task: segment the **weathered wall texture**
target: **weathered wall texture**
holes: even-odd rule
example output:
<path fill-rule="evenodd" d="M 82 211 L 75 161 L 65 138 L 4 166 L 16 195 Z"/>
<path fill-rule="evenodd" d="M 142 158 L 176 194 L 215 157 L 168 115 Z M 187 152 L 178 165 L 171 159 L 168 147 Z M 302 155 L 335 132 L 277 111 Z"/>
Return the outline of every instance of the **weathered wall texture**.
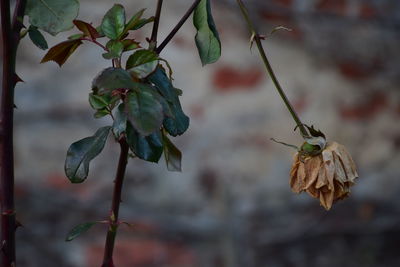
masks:
<path fill-rule="evenodd" d="M 132 229 L 121 227 L 118 235 L 116 253 L 117 267 L 140 266 L 229 266 L 278 266 L 400 266 L 398 254 L 400 199 L 400 152 L 399 48 L 400 40 L 400 7 L 398 1 L 316 0 L 248 1 L 262 33 L 269 33 L 275 26 L 282 25 L 292 28 L 292 32 L 282 31 L 268 37 L 264 44 L 277 75 L 304 122 L 320 128 L 329 138 L 348 146 L 358 166 L 360 177 L 350 199 L 339 203 L 328 213 L 307 195 L 293 195 L 287 185 L 293 150 L 268 140 L 273 138 L 297 145 L 302 141 L 293 130 L 294 124 L 264 70 L 255 48 L 250 52 L 247 32 L 233 0 L 227 1 L 214 1 L 214 13 L 222 41 L 223 55 L 218 63 L 201 68 L 193 40 L 195 32 L 190 22 L 179 32 L 176 40 L 161 53 L 174 67 L 175 85 L 183 90 L 183 108 L 191 118 L 190 131 L 175 140 L 184 155 L 182 173 L 168 173 L 163 162 L 158 165 L 131 160 L 128 167 L 121 217 L 135 225 Z M 68 147 L 74 141 L 93 134 L 98 127 L 106 125 L 108 120 L 94 120 L 87 100 L 92 78 L 110 63 L 101 58 L 101 50 L 89 44 L 83 45 L 62 69 L 52 63 L 38 65 L 43 53 L 24 40 L 20 48 L 18 72 L 26 83 L 19 84 L 16 93 L 16 168 L 19 220 L 26 226 L 18 232 L 20 267 L 53 266 L 99 266 L 106 228 L 99 225 L 72 243 L 63 242 L 66 232 L 74 225 L 87 221 L 104 219 L 108 214 L 114 169 L 117 163 L 118 146 L 110 139 L 102 155 L 93 162 L 88 180 L 82 185 L 70 185 L 63 173 L 64 158 Z M 187 8 L 190 1 L 165 1 L 159 39 L 164 37 Z M 98 24 L 113 1 L 82 1 L 80 18 Z M 130 13 L 144 6 L 148 7 L 146 14 L 153 15 L 155 1 L 121 1 Z M 47 37 L 51 45 L 61 41 L 65 36 Z M 138 39 L 149 36 L 150 27 L 145 27 Z"/>

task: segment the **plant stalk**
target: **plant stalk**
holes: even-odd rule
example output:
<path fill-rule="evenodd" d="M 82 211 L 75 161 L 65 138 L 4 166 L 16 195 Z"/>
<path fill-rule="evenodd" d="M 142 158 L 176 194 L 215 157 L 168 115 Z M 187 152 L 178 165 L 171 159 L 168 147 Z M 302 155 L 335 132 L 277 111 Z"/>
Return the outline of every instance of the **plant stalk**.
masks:
<path fill-rule="evenodd" d="M 195 0 L 191 7 L 190 7 L 184 15 L 173 29 L 168 35 L 165 39 L 155 50 L 156 53 L 158 54 L 162 53 L 161 52 L 165 47 L 171 40 L 179 30 L 193 12 L 194 10 L 198 5 L 201 1 L 202 0 Z"/>
<path fill-rule="evenodd" d="M 242 14 L 244 18 L 247 23 L 248 28 L 254 41 L 255 42 L 261 57 L 266 69 L 274 84 L 280 96 L 284 102 L 291 115 L 300 131 L 300 132 L 303 137 L 310 137 L 307 131 L 293 107 L 287 97 L 276 76 L 267 57 L 261 41 L 260 37 L 255 28 L 249 16 L 248 11 L 241 0 L 236 0 L 241 10 Z"/>
<path fill-rule="evenodd" d="M 104 254 L 103 260 L 102 267 L 114 267 L 113 258 L 113 253 L 115 241 L 118 226 L 119 206 L 120 208 L 122 190 L 126 167 L 128 161 L 128 157 L 129 147 L 124 137 L 119 141 L 121 150 L 120 153 L 118 167 L 117 169 L 112 200 L 111 211 L 109 222 L 109 226 L 106 239 Z"/>
<path fill-rule="evenodd" d="M 10 0 L 1 0 L 0 4 L 1 14 L 1 27 L 3 42 L 3 69 L 1 101 L 0 120 L 0 185 L 1 207 L 0 264 L 2 266 L 7 267 L 16 266 L 15 235 L 15 231 L 17 226 L 16 221 L 14 202 L 14 165 L 13 142 L 13 126 L 14 104 L 14 89 L 18 80 L 15 71 L 17 47 L 20 39 L 19 33 L 22 27 L 22 19 L 25 9 L 26 1 L 17 1 L 12 25 L 10 14 Z"/>
<path fill-rule="evenodd" d="M 155 19 L 154 19 L 152 32 L 150 40 L 150 48 L 151 50 L 155 49 L 157 45 L 157 41 L 158 31 L 160 19 L 163 0 L 158 0 L 157 2 L 157 6 L 156 10 Z"/>

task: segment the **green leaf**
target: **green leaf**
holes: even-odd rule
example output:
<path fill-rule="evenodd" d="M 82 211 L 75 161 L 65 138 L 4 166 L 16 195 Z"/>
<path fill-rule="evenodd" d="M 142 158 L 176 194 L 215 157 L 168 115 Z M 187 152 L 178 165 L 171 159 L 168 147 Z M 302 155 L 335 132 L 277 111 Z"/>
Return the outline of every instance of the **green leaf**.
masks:
<path fill-rule="evenodd" d="M 151 17 L 146 19 L 141 19 L 129 30 L 137 30 L 141 28 L 147 24 L 153 22 L 155 18 L 154 17 Z"/>
<path fill-rule="evenodd" d="M 124 45 L 122 42 L 114 40 L 110 40 L 107 44 L 106 46 L 109 50 L 109 52 L 102 54 L 103 58 L 108 59 L 118 58 L 121 56 L 124 49 Z"/>
<path fill-rule="evenodd" d="M 164 155 L 166 164 L 169 171 L 176 171 L 181 172 L 181 166 L 182 154 L 180 150 L 172 143 L 165 133 L 162 134 L 163 139 Z"/>
<path fill-rule="evenodd" d="M 123 41 L 122 39 L 123 46 L 124 44 L 124 51 L 128 51 L 136 49 L 141 48 L 140 43 L 136 41 L 133 39 L 124 39 Z"/>
<path fill-rule="evenodd" d="M 197 33 L 195 37 L 196 45 L 197 46 L 202 64 L 204 65 L 216 62 L 219 58 L 221 54 L 221 44 L 217 30 L 212 16 L 211 9 L 210 0 L 201 0 L 201 1 L 194 11 L 193 20 L 194 25 L 197 29 Z"/>
<path fill-rule="evenodd" d="M 125 34 L 130 30 L 134 28 L 140 21 L 140 19 L 143 14 L 145 10 L 146 9 L 142 9 L 135 14 L 132 17 L 125 26 L 125 27 L 121 36 Z"/>
<path fill-rule="evenodd" d="M 154 51 L 143 49 L 144 50 L 139 50 L 137 51 L 128 58 L 126 65 L 126 69 L 137 78 L 142 79 L 146 77 L 152 73 L 156 68 L 158 64 L 158 56 Z"/>
<path fill-rule="evenodd" d="M 150 50 L 143 49 L 137 51 L 129 57 L 126 64 L 126 68 L 128 71 L 132 68 L 154 61 L 158 60 L 158 56 L 155 52 Z"/>
<path fill-rule="evenodd" d="M 132 79 L 129 73 L 121 68 L 115 68 L 112 67 L 104 69 L 93 81 L 92 86 L 93 91 L 97 94 L 102 95 L 111 92 L 112 90 L 124 88 L 133 89 L 137 87 L 136 83 Z"/>
<path fill-rule="evenodd" d="M 126 97 L 125 102 L 125 109 L 128 116 L 128 119 L 136 130 L 141 134 L 145 136 L 149 135 L 153 132 L 161 127 L 163 119 L 163 112 L 161 104 L 154 97 L 151 93 L 144 91 L 140 91 L 138 92 L 129 92 Z"/>
<path fill-rule="evenodd" d="M 100 35 L 94 27 L 90 24 L 80 20 L 74 20 L 73 22 L 78 29 L 85 35 L 83 36 L 88 36 L 90 39 L 95 40 L 95 39 L 100 37 Z"/>
<path fill-rule="evenodd" d="M 44 50 L 48 49 L 48 45 L 44 37 L 41 33 L 37 28 L 37 27 L 30 25 L 29 29 L 28 30 L 29 36 L 32 42 L 39 48 L 43 50 Z"/>
<path fill-rule="evenodd" d="M 76 226 L 67 234 L 66 241 L 71 241 L 76 238 L 82 234 L 86 232 L 93 226 L 98 222 L 86 222 L 88 223 L 83 223 Z"/>
<path fill-rule="evenodd" d="M 99 119 L 97 118 L 101 118 L 110 114 L 110 111 L 105 108 L 103 109 L 97 110 L 94 115 L 94 118 Z"/>
<path fill-rule="evenodd" d="M 121 134 L 122 134 L 126 131 L 127 123 L 127 115 L 125 111 L 124 103 L 121 103 L 116 110 L 114 114 L 114 116 L 113 129 L 112 129 L 114 136 L 118 139 L 120 138 Z"/>
<path fill-rule="evenodd" d="M 163 149 L 162 139 L 161 135 L 160 130 L 154 132 L 147 136 L 144 136 L 135 131 L 133 127 L 128 123 L 127 130 L 127 142 L 130 148 L 135 155 L 141 159 L 146 161 L 153 162 L 157 163 L 162 155 Z"/>
<path fill-rule="evenodd" d="M 107 12 L 102 21 L 101 28 L 103 33 L 109 38 L 113 40 L 117 40 L 122 34 L 124 30 L 125 26 L 125 11 L 123 6 L 119 4 L 116 4 Z"/>
<path fill-rule="evenodd" d="M 103 96 L 96 95 L 92 93 L 90 93 L 89 96 L 89 102 L 92 108 L 95 109 L 101 109 L 106 107 L 109 105 L 111 98 L 108 96 L 103 95 Z"/>
<path fill-rule="evenodd" d="M 59 64 L 60 68 L 77 48 L 82 44 L 81 40 L 77 39 L 73 40 L 70 40 L 62 42 L 51 48 L 50 49 L 46 54 L 41 61 L 41 63 L 47 62 L 50 61 L 54 61 Z"/>
<path fill-rule="evenodd" d="M 28 15 L 30 24 L 39 28 L 55 36 L 57 33 L 71 29 L 73 26 L 73 20 L 77 17 L 79 9 L 79 2 L 76 0 L 28 0 L 26 8 L 26 15 Z"/>
<path fill-rule="evenodd" d="M 89 165 L 90 161 L 94 159 L 101 152 L 104 147 L 106 141 L 111 127 L 108 126 L 98 129 L 94 135 L 80 140 L 72 144 L 68 150 L 66 159 L 65 164 L 65 171 L 66 175 L 72 183 L 81 183 L 87 178 L 89 170 Z"/>
<path fill-rule="evenodd" d="M 189 119 L 184 113 L 181 106 L 177 92 L 168 78 L 165 72 L 159 67 L 155 72 L 148 77 L 148 80 L 154 84 L 162 96 L 168 101 L 173 117 L 166 117 L 163 123 L 164 127 L 170 135 L 175 136 L 183 134 L 189 126 Z"/>

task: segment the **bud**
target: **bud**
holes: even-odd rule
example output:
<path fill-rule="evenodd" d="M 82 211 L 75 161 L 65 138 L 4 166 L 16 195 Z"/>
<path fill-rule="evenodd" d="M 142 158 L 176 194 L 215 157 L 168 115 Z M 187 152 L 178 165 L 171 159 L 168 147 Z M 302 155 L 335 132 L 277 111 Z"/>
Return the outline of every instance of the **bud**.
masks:
<path fill-rule="evenodd" d="M 298 193 L 305 191 L 314 198 L 318 198 L 322 206 L 328 211 L 336 201 L 346 198 L 350 193 L 350 189 L 358 175 L 354 162 L 344 146 L 334 142 L 332 143 L 327 143 L 326 147 L 317 155 L 304 154 L 302 150 L 294 155 L 294 161 L 290 173 L 290 185 L 293 192 Z"/>

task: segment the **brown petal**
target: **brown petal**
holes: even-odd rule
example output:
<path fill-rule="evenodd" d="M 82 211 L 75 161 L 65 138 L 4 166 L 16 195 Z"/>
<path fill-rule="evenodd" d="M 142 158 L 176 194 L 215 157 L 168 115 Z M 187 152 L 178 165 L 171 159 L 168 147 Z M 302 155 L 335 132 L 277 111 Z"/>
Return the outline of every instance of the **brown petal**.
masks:
<path fill-rule="evenodd" d="M 305 163 L 305 167 L 306 175 L 304 183 L 305 181 L 305 189 L 306 189 L 312 185 L 316 180 L 318 176 L 319 171 L 322 161 L 322 157 L 319 155 L 307 159 Z"/>
<path fill-rule="evenodd" d="M 340 158 L 341 158 L 344 165 L 347 176 L 350 181 L 354 182 L 355 179 L 358 178 L 358 173 L 357 173 L 355 164 L 350 155 L 344 146 L 340 145 L 338 148 L 338 152 L 340 153 Z"/>
<path fill-rule="evenodd" d="M 334 152 L 332 152 L 333 156 L 334 156 L 335 172 L 335 179 L 342 183 L 348 182 L 347 181 L 347 177 L 342 163 L 338 155 Z"/>

